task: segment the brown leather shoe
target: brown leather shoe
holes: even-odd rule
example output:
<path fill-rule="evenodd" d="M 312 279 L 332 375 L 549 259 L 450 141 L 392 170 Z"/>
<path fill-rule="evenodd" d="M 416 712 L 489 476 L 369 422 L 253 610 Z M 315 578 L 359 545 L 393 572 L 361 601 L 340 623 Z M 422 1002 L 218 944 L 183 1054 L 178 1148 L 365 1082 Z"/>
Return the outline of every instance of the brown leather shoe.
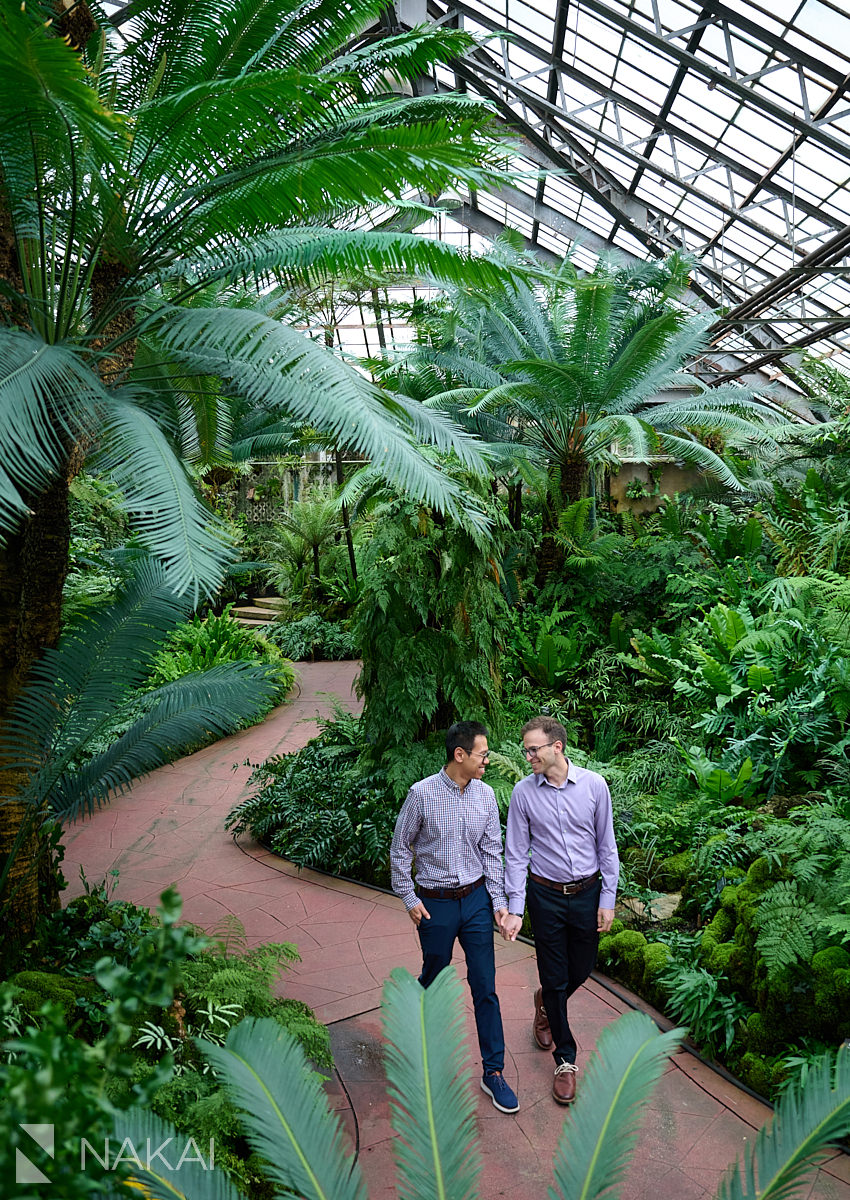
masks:
<path fill-rule="evenodd" d="M 553 1085 L 553 1096 L 557 1103 L 564 1105 L 571 1104 L 575 1100 L 578 1068 L 575 1064 L 563 1062 L 559 1064 L 555 1069 Z"/>
<path fill-rule="evenodd" d="M 553 1046 L 553 1040 L 547 1015 L 542 1000 L 542 988 L 538 988 L 534 996 L 535 1011 L 533 1023 L 533 1036 L 536 1044 L 540 1050 L 551 1051 Z"/>

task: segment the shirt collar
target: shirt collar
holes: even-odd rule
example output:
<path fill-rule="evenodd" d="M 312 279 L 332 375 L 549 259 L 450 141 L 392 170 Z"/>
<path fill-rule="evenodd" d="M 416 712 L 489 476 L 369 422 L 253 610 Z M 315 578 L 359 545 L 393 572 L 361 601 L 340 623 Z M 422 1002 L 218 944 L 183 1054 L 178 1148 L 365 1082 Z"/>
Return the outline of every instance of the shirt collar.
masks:
<path fill-rule="evenodd" d="M 563 786 L 567 783 L 577 783 L 577 769 L 575 763 L 571 760 L 567 759 L 568 769 L 567 777 Z M 555 787 L 551 784 L 543 773 L 533 777 L 538 787 L 544 784 Z"/>
<path fill-rule="evenodd" d="M 456 792 L 462 795 L 459 785 L 449 776 L 444 767 L 440 767 L 439 775 L 444 785 Z M 468 790 L 469 784 L 464 791 Z"/>

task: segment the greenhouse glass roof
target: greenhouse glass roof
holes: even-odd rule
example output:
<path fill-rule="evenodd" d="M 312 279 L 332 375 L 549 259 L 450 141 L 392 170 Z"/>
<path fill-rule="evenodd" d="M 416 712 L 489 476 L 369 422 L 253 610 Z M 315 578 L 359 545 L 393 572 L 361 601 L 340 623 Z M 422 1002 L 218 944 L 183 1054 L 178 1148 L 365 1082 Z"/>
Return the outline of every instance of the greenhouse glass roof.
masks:
<path fill-rule="evenodd" d="M 506 225 L 523 232 L 529 246 L 588 266 L 611 248 L 642 259 L 684 249 L 698 260 L 692 286 L 697 301 L 725 312 L 713 329 L 712 351 L 696 368 L 708 380 L 738 377 L 753 383 L 792 368 L 795 351 L 807 346 L 850 370 L 850 14 L 832 0 L 771 0 L 770 7 L 745 0 L 516 0 L 400 0 L 390 18 L 410 27 L 427 19 L 472 31 L 488 40 L 434 83 L 487 97 L 520 140 L 519 166 L 529 174 L 496 193 L 466 195 L 450 214 L 460 225 L 489 237 Z"/>

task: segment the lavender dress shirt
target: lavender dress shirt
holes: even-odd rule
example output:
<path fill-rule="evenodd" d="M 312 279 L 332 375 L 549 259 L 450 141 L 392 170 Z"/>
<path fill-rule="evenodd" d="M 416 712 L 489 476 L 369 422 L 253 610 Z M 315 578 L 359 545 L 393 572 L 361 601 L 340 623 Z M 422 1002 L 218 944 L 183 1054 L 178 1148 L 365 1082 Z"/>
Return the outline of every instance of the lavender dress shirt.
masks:
<path fill-rule="evenodd" d="M 598 774 L 569 762 L 567 779 L 561 787 L 551 784 L 543 774 L 527 776 L 514 787 L 507 818 L 505 883 L 511 913 L 523 914 L 528 870 L 554 882 L 565 883 L 588 877 L 598 870 L 603 878 L 599 908 L 614 909 L 619 872 L 619 861 L 613 828 L 611 796 L 605 780 Z"/>

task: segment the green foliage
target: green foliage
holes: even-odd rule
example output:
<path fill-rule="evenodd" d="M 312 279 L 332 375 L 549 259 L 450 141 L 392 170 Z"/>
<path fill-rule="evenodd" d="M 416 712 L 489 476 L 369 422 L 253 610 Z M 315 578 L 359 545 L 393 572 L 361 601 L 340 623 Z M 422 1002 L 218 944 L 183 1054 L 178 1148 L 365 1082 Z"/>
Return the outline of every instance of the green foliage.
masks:
<path fill-rule="evenodd" d="M 80 977 L 89 975 L 97 961 L 106 956 L 122 966 L 130 965 L 139 941 L 158 925 L 155 915 L 149 908 L 109 897 L 109 883 L 91 884 L 81 870 L 85 893 L 70 900 L 67 905 L 52 914 L 45 920 L 38 952 L 48 954 L 50 962 L 60 965 L 64 974 Z M 119 873 L 112 871 L 113 881 Z"/>
<path fill-rule="evenodd" d="M 126 517 L 114 488 L 93 476 L 81 472 L 70 482 L 69 513 L 71 532 L 69 551 L 69 572 L 63 588 L 63 617 L 66 621 L 73 618 L 80 609 L 112 600 L 122 580 L 122 573 L 110 551 L 125 540 L 129 531 Z"/>
<path fill-rule="evenodd" d="M 735 607 L 720 603 L 715 606 L 682 637 L 674 639 L 654 630 L 652 638 L 639 633 L 632 641 L 637 656 L 621 656 L 623 661 L 659 688 L 670 688 L 685 698 L 695 717 L 693 728 L 704 733 L 709 744 L 704 751 L 699 746 L 686 753 L 687 764 L 707 792 L 732 802 L 737 796 L 751 801 L 761 793 L 770 797 L 781 786 L 820 779 L 818 764 L 821 751 L 837 739 L 848 689 L 840 651 L 817 631 L 801 610 L 753 611 L 743 603 Z"/>
<path fill-rule="evenodd" d="M 478 459 L 470 441 L 438 416 L 386 397 L 361 374 L 295 328 L 267 315 L 268 301 L 256 293 L 271 276 L 294 291 L 341 274 L 400 271 L 490 282 L 506 272 L 401 230 L 357 228 L 359 215 L 375 203 L 404 206 L 410 188 L 436 195 L 462 177 L 473 187 L 504 174 L 488 112 L 468 97 L 386 96 L 385 72 L 409 80 L 470 47 L 468 34 L 435 29 L 406 32 L 365 53 L 348 54 L 348 41 L 375 17 L 372 0 L 358 0 L 343 20 L 327 21 L 322 10 L 308 17 L 283 0 L 274 5 L 226 3 L 214 25 L 198 3 L 183 3 L 164 19 L 157 5 L 143 2 L 117 32 L 105 12 L 92 8 L 98 34 L 79 49 L 57 36 L 49 6 L 36 3 L 3 14 L 0 154 L 11 250 L 22 276 L 9 282 L 0 365 L 1 404 L 18 418 L 3 425 L 0 523 L 9 535 L 29 513 L 28 500 L 66 473 L 68 444 L 96 448 L 92 469 L 114 478 L 138 535 L 167 566 L 177 591 L 213 589 L 222 577 L 228 554 L 217 523 L 197 496 L 182 459 L 213 465 L 229 459 L 237 404 L 316 426 L 378 463 L 385 475 L 431 503 L 451 506 L 457 489 L 418 453 L 421 441 L 456 448 L 469 466 Z M 287 120 L 257 120 L 257 113 L 287 113 Z M 297 37 L 278 35 L 295 22 Z"/>
<path fill-rule="evenodd" d="M 206 1043 L 223 1044 L 230 1029 L 246 1016 L 264 1016 L 295 1040 L 314 1066 L 327 1072 L 332 1065 L 328 1032 L 304 1003 L 274 995 L 281 971 L 298 958 L 295 947 L 284 942 L 247 949 L 244 928 L 232 917 L 209 940 L 174 924 L 180 912 L 178 897 L 166 892 L 161 915 L 109 898 L 106 886 L 90 887 L 63 912 L 56 915 L 45 937 L 58 969 L 22 971 L 0 990 L 0 1027 L 14 1038 L 2 1062 L 21 1068 L 39 1061 L 47 1090 L 27 1120 L 48 1120 L 51 1078 L 62 1079 L 72 1095 L 79 1089 L 81 1116 L 77 1124 L 57 1106 L 76 1147 L 76 1166 L 79 1171 L 78 1132 L 95 1146 L 110 1133 L 112 1118 L 132 1105 L 145 1104 L 203 1147 L 214 1137 L 217 1161 L 231 1178 L 260 1198 L 269 1192 L 260 1162 L 246 1158 L 245 1140 L 234 1108 L 197 1048 Z M 60 1169 L 70 1177 L 69 1196 L 100 1194 L 99 1175 L 77 1180 L 64 1160 Z M 0 1129 L 6 1130 L 5 1117 L 18 1109 L 0 1104 Z M 67 1064 L 46 1063 L 45 1055 L 61 1053 Z M 32 1104 L 32 1088 L 22 1094 L 24 1102 Z M 7 1082 L 0 1062 L 0 1082 Z"/>
<path fill-rule="evenodd" d="M 674 959 L 658 979 L 666 997 L 666 1006 L 674 1018 L 686 1026 L 694 1042 L 712 1056 L 720 1050 L 729 1050 L 737 1034 L 739 1025 L 749 1014 L 750 1010 L 746 1003 L 724 988 L 722 979 L 701 967 L 683 965 Z"/>
<path fill-rule="evenodd" d="M 509 653 L 515 657 L 523 674 L 537 686 L 549 691 L 563 692 L 579 669 L 582 656 L 582 638 L 576 627 L 573 612 L 560 610 L 557 606 L 550 612 L 543 614 L 534 609 L 527 609 L 521 613 L 512 612 L 506 628 L 509 632 Z M 510 672 L 511 666 L 509 660 L 506 664 L 506 672 Z"/>
<path fill-rule="evenodd" d="M 318 613 L 313 612 L 297 620 L 282 619 L 267 627 L 264 634 L 265 640 L 278 647 L 287 658 L 293 661 L 327 661 L 352 659 L 357 657 L 357 649 L 353 636 L 341 623 L 326 620 Z"/>
<path fill-rule="evenodd" d="M 845 486 L 830 487 L 819 472 L 812 467 L 799 488 L 792 491 L 775 481 L 773 495 L 769 504 L 759 516 L 765 535 L 773 545 L 777 556 L 776 567 L 779 575 L 800 576 L 814 575 L 821 571 L 835 572 L 846 577 L 850 564 L 850 503 Z"/>
<path fill-rule="evenodd" d="M 498 629 L 505 606 L 492 547 L 480 545 L 468 532 L 430 510 L 401 501 L 391 506 L 362 551 L 362 598 L 354 615 L 353 632 L 364 664 L 357 687 L 365 698 L 364 723 L 369 737 L 379 746 L 404 746 L 458 719 L 492 719 L 499 715 Z"/>
<path fill-rule="evenodd" d="M 181 907 L 179 897 L 171 890 L 163 894 L 158 922 L 138 939 L 131 969 L 103 956 L 93 970 L 104 997 L 105 1032 L 90 1045 L 72 1035 L 62 1006 L 48 1000 L 37 1015 L 37 1022 L 26 1024 L 4 1048 L 8 1053 L 0 1062 L 0 1185 L 4 1195 L 16 1195 L 16 1151 L 30 1157 L 33 1147 L 21 1125 L 48 1123 L 55 1128 L 55 1157 L 44 1164 L 50 1180 L 62 1197 L 78 1200 L 106 1192 L 108 1182 L 121 1195 L 133 1194 L 123 1186 L 128 1176 L 126 1167 L 110 1175 L 93 1162 L 83 1171 L 80 1162 L 80 1139 L 86 1137 L 93 1146 L 111 1134 L 115 1107 L 104 1087 L 105 1078 L 130 1078 L 134 1063 L 127 1049 L 136 1015 L 152 1007 L 164 1010 L 171 1004 L 183 961 L 206 944 L 185 927 L 178 926 Z M 132 1098 L 135 1103 L 148 1103 L 153 1091 L 169 1075 L 167 1066 L 138 1086 Z"/>
<path fill-rule="evenodd" d="M 754 773 L 752 758 L 748 757 L 741 763 L 735 775 L 710 761 L 700 746 L 695 745 L 688 748 L 679 747 L 684 761 L 694 778 L 701 793 L 714 800 L 720 805 L 736 804 L 743 806 L 752 805 L 758 793 L 760 781 L 768 767 L 764 764 Z"/>
<path fill-rule="evenodd" d="M 388 848 L 400 802 L 394 799 L 385 770 L 369 765 L 366 756 L 368 745 L 361 722 L 356 718 L 341 717 L 324 723 L 323 732 L 296 753 L 269 759 L 254 771 L 252 782 L 262 785 L 256 795 L 241 803 L 228 816 L 226 825 L 238 835 L 246 831 L 298 865 L 316 867 L 386 886 L 389 879 Z"/>
<path fill-rule="evenodd" d="M 107 609 L 85 612 L 65 631 L 57 649 L 45 651 L 37 662 L 3 732 L 4 751 L 10 764 L 23 768 L 30 776 L 23 797 L 37 823 L 43 808 L 60 817 L 71 817 L 106 801 L 110 794 L 201 740 L 232 731 L 242 721 L 254 718 L 275 693 L 277 680 L 270 680 L 268 667 L 243 661 L 222 662 L 148 691 L 123 737 L 93 755 L 87 748 L 106 731 L 145 679 L 161 642 L 185 610 L 185 603 L 177 599 L 160 565 L 141 559 L 117 601 Z"/>
<path fill-rule="evenodd" d="M 224 663 L 243 661 L 266 664 L 268 679 L 275 684 L 275 693 L 269 698 L 267 710 L 284 699 L 294 685 L 295 673 L 291 663 L 277 646 L 262 634 L 242 625 L 230 615 L 232 604 L 228 604 L 220 615 L 209 614 L 204 620 L 196 614 L 191 621 L 178 626 L 168 637 L 164 645 L 153 657 L 151 673 L 145 685 L 150 689 L 197 672 L 202 672 Z"/>

